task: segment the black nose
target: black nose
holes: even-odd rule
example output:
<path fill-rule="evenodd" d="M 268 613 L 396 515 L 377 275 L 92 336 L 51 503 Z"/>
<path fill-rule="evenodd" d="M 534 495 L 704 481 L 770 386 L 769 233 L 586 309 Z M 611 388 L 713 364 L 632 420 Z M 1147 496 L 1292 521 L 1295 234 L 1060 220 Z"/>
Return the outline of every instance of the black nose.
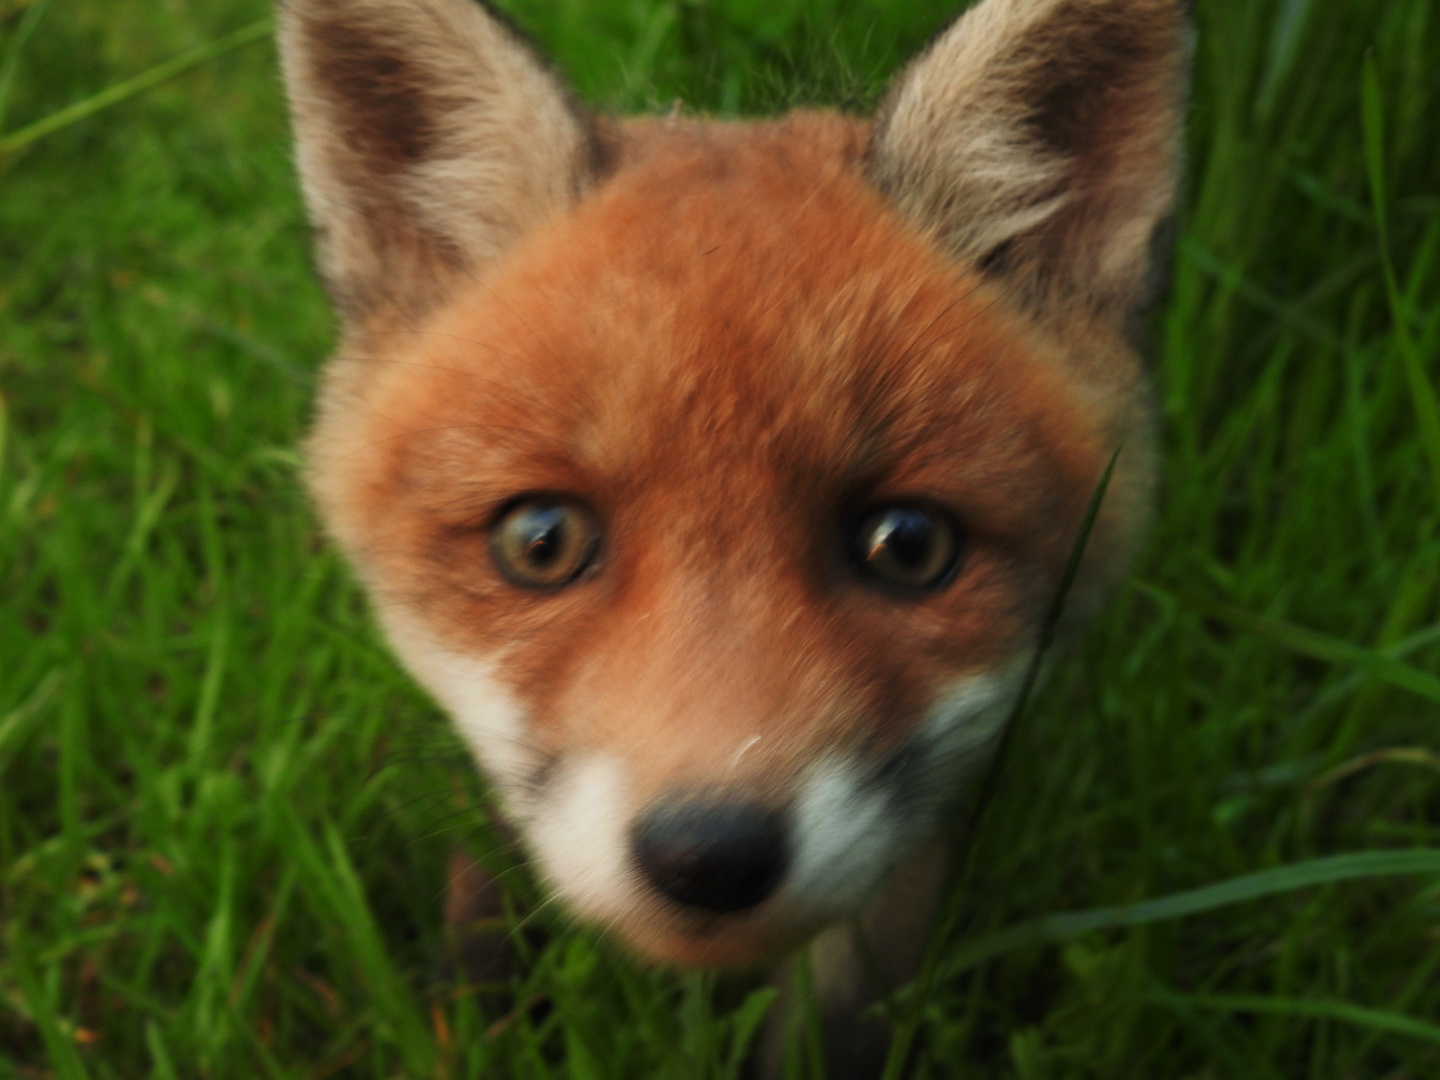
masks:
<path fill-rule="evenodd" d="M 734 912 L 757 905 L 776 891 L 788 864 L 787 830 L 779 814 L 747 801 L 693 802 L 668 801 L 651 808 L 635 825 L 632 841 L 637 864 L 656 889 L 677 903 L 718 913 Z"/>

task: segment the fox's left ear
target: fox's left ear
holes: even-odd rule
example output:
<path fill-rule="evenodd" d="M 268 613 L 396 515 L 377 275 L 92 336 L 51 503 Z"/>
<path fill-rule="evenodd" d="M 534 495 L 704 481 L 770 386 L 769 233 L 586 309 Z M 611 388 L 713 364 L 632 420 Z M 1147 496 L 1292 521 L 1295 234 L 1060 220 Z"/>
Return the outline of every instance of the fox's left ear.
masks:
<path fill-rule="evenodd" d="M 568 208 L 595 182 L 603 161 L 597 128 L 561 81 L 504 20 L 475 0 L 279 0 L 278 40 L 296 135 L 297 161 L 316 234 L 320 267 L 339 313 L 349 326 L 363 326 L 381 317 L 409 318 L 442 300 L 456 282 L 472 276 L 548 218 Z"/>
<path fill-rule="evenodd" d="M 1152 237 L 1172 213 L 1188 66 L 1188 28 L 1182 0 L 983 0 L 947 30 L 897 78 L 875 119 L 867 165 L 872 180 L 950 253 L 1002 279 L 1024 302 L 1038 307 L 1076 301 L 1123 324 L 1147 298 Z"/>

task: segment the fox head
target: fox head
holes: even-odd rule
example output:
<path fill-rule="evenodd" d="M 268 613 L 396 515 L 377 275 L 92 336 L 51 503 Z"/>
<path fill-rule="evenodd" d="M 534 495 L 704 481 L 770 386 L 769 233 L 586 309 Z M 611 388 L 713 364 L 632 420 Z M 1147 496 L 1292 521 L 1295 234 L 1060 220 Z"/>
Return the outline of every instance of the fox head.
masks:
<path fill-rule="evenodd" d="M 1121 452 L 1069 608 L 1083 616 L 1123 571 L 1152 499 L 1151 418 L 1143 372 L 1128 333 L 1149 292 L 1152 240 L 1172 210 L 1186 50 L 1181 0 L 983 0 L 899 74 L 873 120 L 813 111 L 746 125 L 675 118 L 616 120 L 588 113 L 509 25 L 472 0 L 284 0 L 279 38 L 320 266 L 342 323 L 308 450 L 311 486 L 327 525 L 359 572 L 398 656 L 457 722 L 550 885 L 579 916 L 608 926 L 647 956 L 685 963 L 748 964 L 854 910 L 937 830 L 944 811 L 1009 714 L 1086 507 L 1111 454 Z"/>

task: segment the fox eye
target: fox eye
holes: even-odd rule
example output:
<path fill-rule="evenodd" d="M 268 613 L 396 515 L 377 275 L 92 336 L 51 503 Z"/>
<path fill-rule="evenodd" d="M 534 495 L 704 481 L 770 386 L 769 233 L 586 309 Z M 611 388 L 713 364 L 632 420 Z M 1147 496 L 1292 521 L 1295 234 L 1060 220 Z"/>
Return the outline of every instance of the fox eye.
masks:
<path fill-rule="evenodd" d="M 491 543 L 492 556 L 501 572 L 513 583 L 528 588 L 543 590 L 557 589 L 571 582 L 593 563 L 600 536 L 599 528 L 590 512 L 573 502 L 551 498 L 537 498 L 515 504 L 505 511 L 493 528 Z"/>
<path fill-rule="evenodd" d="M 877 583 L 907 591 L 931 590 L 947 584 L 960 563 L 964 538 L 954 521 L 939 511 L 912 504 L 891 504 L 872 508 L 861 517 L 853 539 L 852 555 L 860 575 Z"/>

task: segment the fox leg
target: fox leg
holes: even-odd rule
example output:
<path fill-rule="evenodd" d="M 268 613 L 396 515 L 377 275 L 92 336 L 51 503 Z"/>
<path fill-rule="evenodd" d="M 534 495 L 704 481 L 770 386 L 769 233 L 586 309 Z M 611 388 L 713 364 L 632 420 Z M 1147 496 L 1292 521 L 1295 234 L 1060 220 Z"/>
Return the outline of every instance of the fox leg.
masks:
<path fill-rule="evenodd" d="M 810 947 L 811 981 L 820 1022 L 827 1077 L 831 1080 L 875 1080 L 880 1076 L 889 1047 L 891 1029 L 884 1017 L 864 1015 L 885 994 L 911 980 L 918 970 L 943 881 L 946 864 L 946 845 L 937 839 L 907 864 L 865 908 L 859 921 L 870 956 L 865 957 L 851 925 L 834 926 L 817 937 Z M 787 1035 L 803 1022 L 802 1003 L 797 987 L 795 960 L 787 964 L 778 977 L 781 991 L 763 1039 L 758 1071 L 761 1080 L 779 1080 L 783 1075 Z"/>
<path fill-rule="evenodd" d="M 447 867 L 443 922 L 445 938 L 444 974 L 447 978 L 468 983 L 505 983 L 514 970 L 514 947 L 504 921 L 504 890 L 499 880 L 460 847 L 451 848 Z"/>
<path fill-rule="evenodd" d="M 864 909 L 860 922 L 869 956 L 864 956 L 852 925 L 837 925 L 819 935 L 810 946 L 811 982 L 820 1025 L 828 1080 L 877 1080 L 889 1049 L 891 1030 L 884 1017 L 864 1015 L 880 998 L 914 977 L 922 956 L 946 867 L 946 846 L 938 840 L 921 851 Z M 513 973 L 516 955 L 504 922 L 504 890 L 497 877 L 457 846 L 449 855 L 444 912 L 447 977 L 470 983 L 505 983 Z M 757 1080 L 779 1080 L 784 1075 L 785 1043 L 804 1017 L 793 960 L 775 976 L 781 991 L 763 1037 L 756 1069 Z"/>

